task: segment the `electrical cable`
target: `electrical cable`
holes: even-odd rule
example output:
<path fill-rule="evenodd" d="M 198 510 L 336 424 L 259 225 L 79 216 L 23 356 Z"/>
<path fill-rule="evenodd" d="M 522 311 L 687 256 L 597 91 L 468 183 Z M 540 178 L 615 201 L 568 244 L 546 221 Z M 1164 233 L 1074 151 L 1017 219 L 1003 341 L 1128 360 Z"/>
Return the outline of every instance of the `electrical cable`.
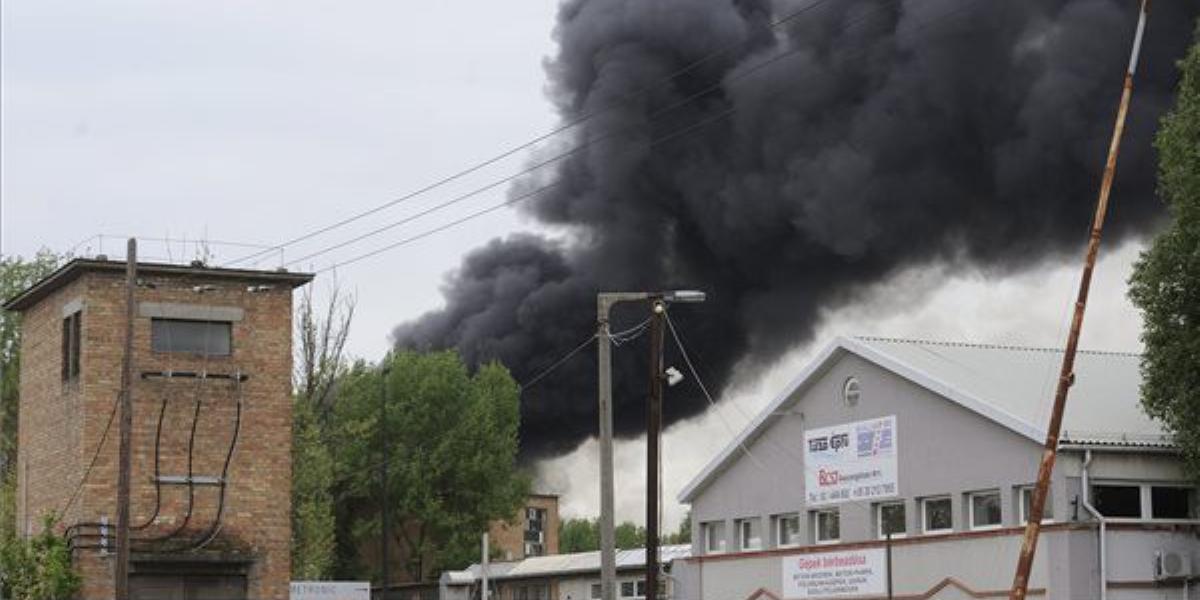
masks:
<path fill-rule="evenodd" d="M 194 407 L 188 443 L 187 464 L 187 477 L 188 497 L 187 506 L 182 521 L 168 533 L 151 536 L 143 538 L 131 539 L 131 543 L 151 543 L 169 540 L 184 531 L 192 519 L 195 501 L 194 462 L 194 456 L 195 438 L 203 399 L 202 394 L 207 378 L 202 376 L 197 378 L 194 395 Z M 208 346 L 206 342 L 202 353 L 201 374 L 207 373 L 210 355 Z M 206 307 L 206 318 L 205 323 L 212 323 L 213 306 L 209 303 Z M 208 328 L 206 324 L 204 339 L 208 340 Z M 202 293 L 203 288 L 193 288 L 197 294 Z M 168 348 L 174 351 L 168 338 Z M 161 485 L 157 480 L 155 485 Z M 156 470 L 158 466 L 156 461 Z"/>
<path fill-rule="evenodd" d="M 517 196 L 396 242 L 317 270 L 319 274 L 349 265 L 411 243 L 504 208 L 516 205 L 562 184 L 557 181 Z M 755 65 L 727 77 L 721 82 L 651 114 L 648 119 L 652 120 L 664 113 L 700 98 L 731 83 L 760 72 L 764 69 L 804 50 L 803 48 L 795 48 L 780 53 Z M 647 147 L 653 148 L 684 136 L 713 123 L 724 119 L 737 112 L 736 107 L 731 107 L 705 119 L 650 142 Z M 539 163 L 530 169 L 536 169 L 593 145 L 616 137 L 618 132 L 610 132 L 592 139 L 554 158 Z M 375 235 L 402 223 L 396 222 L 350 240 L 307 255 L 299 260 L 305 260 Z M 962 12 L 974 2 L 969 0 L 954 9 L 914 27 L 915 32 Z M 874 16 L 874 12 L 869 12 L 846 24 L 840 32 L 845 33 L 849 28 L 865 21 Z M 461 200 L 461 196 L 421 212 L 424 216 Z M 850 54 L 847 60 L 865 57 L 867 48 L 859 48 L 858 52 Z M 510 177 L 517 177 L 528 173 L 527 169 Z M 408 223 L 412 218 L 404 218 L 401 222 Z M 640 128 L 627 128 L 631 131 L 640 131 Z"/>
<path fill-rule="evenodd" d="M 207 532 L 199 537 L 200 541 L 192 544 L 187 550 L 194 551 L 201 549 L 213 541 L 220 532 L 225 509 L 229 470 L 240 435 L 243 405 L 242 381 L 240 375 L 236 380 L 236 409 L 233 434 L 226 455 L 219 482 L 219 494 L 218 505 L 215 517 Z M 239 368 L 238 375 L 242 374 Z"/>
<path fill-rule="evenodd" d="M 107 439 L 110 430 L 120 405 L 120 394 L 118 393 L 99 442 L 87 467 L 77 486 L 62 509 L 58 511 L 58 514 L 63 515 L 69 510 L 81 491 L 97 461 L 101 451 Z"/>
<path fill-rule="evenodd" d="M 537 375 L 526 382 L 518 386 L 522 391 L 531 387 L 543 378 L 555 370 L 569 359 L 589 345 L 597 336 L 593 334 Z"/>
<path fill-rule="evenodd" d="M 715 58 L 744 47 L 743 41 L 724 46 L 653 83 L 621 96 L 599 108 L 585 113 L 530 140 L 512 147 L 493 157 L 435 181 L 423 187 L 380 205 L 275 245 L 225 263 L 226 267 L 262 256 L 357 221 L 450 183 L 514 155 L 535 145 L 618 107 L 622 103 L 646 95 L 659 85 L 670 82 Z M 775 29 L 832 0 L 817 0 L 767 25 L 768 29 Z"/>

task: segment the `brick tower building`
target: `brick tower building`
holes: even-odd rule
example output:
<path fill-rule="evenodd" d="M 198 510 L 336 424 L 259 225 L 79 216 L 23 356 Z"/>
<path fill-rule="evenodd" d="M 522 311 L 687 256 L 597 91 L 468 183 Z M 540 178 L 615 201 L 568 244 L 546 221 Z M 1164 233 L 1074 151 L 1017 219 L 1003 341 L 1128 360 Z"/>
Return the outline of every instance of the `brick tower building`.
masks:
<path fill-rule="evenodd" d="M 290 574 L 291 388 L 292 290 L 312 280 L 310 274 L 213 268 L 195 265 L 139 264 L 133 347 L 130 597 L 160 600 L 192 598 L 273 600 L 287 598 Z M 67 536 L 84 583 L 80 596 L 87 600 L 112 598 L 118 454 L 118 410 L 126 317 L 124 262 L 75 259 L 9 301 L 3 308 L 22 313 L 17 511 L 17 530 L 27 535 L 41 530 L 44 514 L 61 515 L 56 528 Z"/>

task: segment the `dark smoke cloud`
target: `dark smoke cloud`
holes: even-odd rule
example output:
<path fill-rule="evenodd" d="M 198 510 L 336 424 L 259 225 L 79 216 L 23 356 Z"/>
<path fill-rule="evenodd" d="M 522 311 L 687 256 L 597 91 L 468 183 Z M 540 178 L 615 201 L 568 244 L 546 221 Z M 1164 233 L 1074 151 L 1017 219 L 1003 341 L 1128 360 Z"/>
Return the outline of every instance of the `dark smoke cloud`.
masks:
<path fill-rule="evenodd" d="M 445 287 L 446 307 L 396 328 L 393 341 L 401 347 L 457 347 L 471 361 L 500 359 L 520 381 L 536 375 L 593 330 L 597 291 L 698 287 L 709 292 L 710 302 L 673 311 L 713 389 L 755 374 L 786 350 L 810 339 L 821 309 L 849 299 L 900 268 L 933 263 L 981 265 L 1004 273 L 1081 247 L 1090 217 L 1132 35 L 1136 4 L 1133 0 L 832 0 L 775 30 L 768 23 L 801 5 L 753 0 L 570 0 L 561 6 L 556 36 L 561 50 L 547 65 L 550 93 L 564 121 L 617 104 L 573 131 L 575 142 L 619 133 L 558 164 L 550 179 L 562 183 L 524 208 L 541 222 L 568 233 L 561 243 L 526 234 L 495 240 L 471 253 Z M 1169 103 L 1176 78 L 1173 60 L 1183 54 L 1200 3 L 1189 0 L 1155 1 L 1106 233 L 1110 241 L 1148 230 L 1162 214 L 1153 193 L 1152 129 Z M 570 450 L 595 431 L 595 358 L 591 349 L 523 393 L 522 444 L 527 458 Z M 633 435 L 641 430 L 646 381 L 643 346 L 629 345 L 617 350 L 617 432 Z M 707 405 L 693 388 L 669 392 L 667 422 L 699 413 Z M 735 48 L 669 81 L 663 78 L 726 46 Z M 615 326 L 632 325 L 645 313 L 643 308 L 618 311 Z M 721 87 L 678 109 L 650 117 L 716 83 Z M 672 133 L 708 119 L 712 122 L 671 140 Z M 754 64 L 791 52 L 769 67 L 755 72 Z"/>

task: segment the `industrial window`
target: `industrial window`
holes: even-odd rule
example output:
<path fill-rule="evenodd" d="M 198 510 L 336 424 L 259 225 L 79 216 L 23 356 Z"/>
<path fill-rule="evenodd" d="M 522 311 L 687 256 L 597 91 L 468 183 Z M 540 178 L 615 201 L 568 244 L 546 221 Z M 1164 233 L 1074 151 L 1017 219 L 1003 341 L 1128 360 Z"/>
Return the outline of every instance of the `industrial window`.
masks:
<path fill-rule="evenodd" d="M 953 530 L 952 501 L 947 495 L 940 497 L 926 498 L 921 500 L 922 524 L 923 533 L 927 534 L 948 532 Z"/>
<path fill-rule="evenodd" d="M 1151 495 L 1152 519 L 1193 519 L 1193 490 L 1189 488 L 1168 486 L 1151 486 Z"/>
<path fill-rule="evenodd" d="M 800 519 L 799 515 L 795 513 L 779 515 L 775 516 L 776 528 L 776 541 L 778 546 L 782 547 L 797 546 L 801 543 L 800 534 Z"/>
<path fill-rule="evenodd" d="M 208 356 L 229 356 L 231 352 L 232 326 L 230 322 L 218 321 L 205 321 L 174 319 L 156 319 L 152 320 L 152 349 L 157 352 L 172 352 L 202 354 Z"/>
<path fill-rule="evenodd" d="M 547 519 L 547 510 L 540 508 L 526 507 L 526 518 L 524 536 L 525 557 L 541 556 L 545 554 L 545 523 Z"/>
<path fill-rule="evenodd" d="M 620 596 L 627 599 L 634 600 L 644 599 L 646 592 L 646 585 L 644 580 L 632 581 L 621 581 L 620 588 Z"/>
<path fill-rule="evenodd" d="M 709 521 L 709 523 L 700 523 L 700 531 L 704 538 L 704 551 L 710 554 L 725 551 L 725 523 L 721 521 Z"/>
<path fill-rule="evenodd" d="M 972 530 L 999 528 L 1001 524 L 1001 511 L 1000 492 L 996 490 L 981 492 L 976 492 L 968 495 L 969 522 Z"/>
<path fill-rule="evenodd" d="M 827 509 L 813 512 L 814 530 L 814 539 L 815 543 L 820 544 L 837 543 L 840 539 L 840 516 L 837 509 Z"/>
<path fill-rule="evenodd" d="M 1032 498 L 1034 490 L 1034 486 L 1022 486 L 1019 490 L 1019 523 L 1023 524 L 1027 523 L 1032 503 Z M 1053 503 L 1051 500 L 1051 495 L 1048 489 L 1043 511 L 1043 523 L 1053 520 Z"/>
<path fill-rule="evenodd" d="M 1093 485 L 1092 490 L 1092 503 L 1100 514 L 1106 517 L 1127 518 L 1142 518 L 1141 495 L 1140 485 Z"/>
<path fill-rule="evenodd" d="M 590 596 L 591 600 L 599 600 L 602 595 L 602 587 L 600 583 L 594 583 L 590 585 Z"/>
<path fill-rule="evenodd" d="M 744 551 L 761 549 L 760 519 L 756 518 L 746 518 L 737 521 L 739 549 Z"/>
<path fill-rule="evenodd" d="M 63 381 L 68 382 L 76 380 L 80 373 L 81 335 L 81 311 L 76 311 L 63 319 L 62 326 L 62 359 L 61 372 Z"/>
<path fill-rule="evenodd" d="M 892 537 L 904 537 L 906 534 L 906 515 L 905 504 L 901 502 L 878 503 L 876 512 L 877 526 L 877 533 L 880 538 L 886 538 L 890 533 Z"/>

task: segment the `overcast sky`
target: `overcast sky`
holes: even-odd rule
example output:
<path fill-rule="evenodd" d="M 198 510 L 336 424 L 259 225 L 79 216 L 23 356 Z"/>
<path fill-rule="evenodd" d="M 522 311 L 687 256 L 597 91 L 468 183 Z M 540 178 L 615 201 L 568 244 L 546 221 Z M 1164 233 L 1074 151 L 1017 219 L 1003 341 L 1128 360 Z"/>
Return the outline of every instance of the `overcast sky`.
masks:
<path fill-rule="evenodd" d="M 542 60 L 553 52 L 554 0 L 374 3 L 293 2 L 279 3 L 8 0 L 0 4 L 3 80 L 0 131 L 0 254 L 30 255 L 43 247 L 62 252 L 88 237 L 104 234 L 75 251 L 121 255 L 124 235 L 265 244 L 278 243 L 395 198 L 553 128 L 556 121 L 543 94 Z M 797 347 L 754 388 L 726 392 L 722 410 L 673 426 L 665 438 L 666 521 L 672 528 L 685 510 L 674 502 L 675 494 L 764 403 L 835 333 L 865 334 L 1043 345 L 1062 343 L 1079 264 L 1049 265 L 1003 280 L 976 271 L 949 277 L 934 268 L 905 273 L 877 287 L 890 301 L 842 307 L 829 313 L 814 346 Z M 340 282 L 358 296 L 358 313 L 349 344 L 353 355 L 375 360 L 387 349 L 390 327 L 440 305 L 439 284 L 466 251 L 495 236 L 533 226 L 503 211 L 337 271 Z M 1140 245 L 1107 250 L 1098 271 L 1084 347 L 1136 351 L 1140 321 L 1124 296 L 1124 283 Z M 285 250 L 283 261 L 292 260 L 490 182 L 522 166 L 528 155 L 520 154 L 435 192 L 416 198 L 330 235 Z M 566 516 L 596 513 L 596 446 L 590 442 L 569 455 L 541 465 L 538 484 L 546 491 L 561 492 Z M 390 230 L 385 234 L 291 267 L 320 269 L 503 200 L 502 186 L 445 212 Z M 619 517 L 642 521 L 643 445 L 633 440 L 619 445 Z M 193 258 L 197 244 L 146 242 L 141 253 L 152 258 Z M 218 264 L 248 251 L 213 243 L 211 261 Z M 276 252 L 258 266 L 276 267 L 282 258 Z M 315 285 L 329 286 L 326 274 Z"/>

